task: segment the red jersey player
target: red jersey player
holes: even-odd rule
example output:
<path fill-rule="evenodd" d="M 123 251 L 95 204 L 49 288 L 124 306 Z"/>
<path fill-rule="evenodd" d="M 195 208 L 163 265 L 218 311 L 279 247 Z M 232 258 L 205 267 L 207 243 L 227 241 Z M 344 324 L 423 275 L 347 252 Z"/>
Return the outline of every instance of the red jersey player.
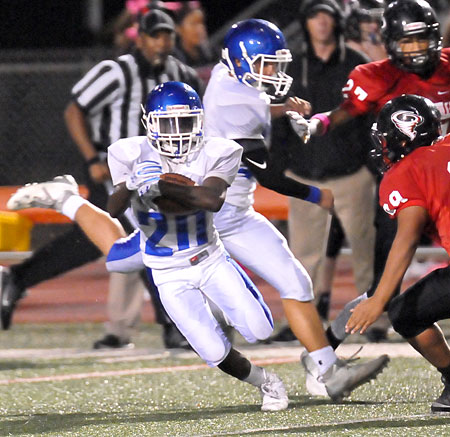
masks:
<path fill-rule="evenodd" d="M 359 115 L 371 112 L 378 113 L 385 103 L 394 97 L 409 93 L 420 95 L 429 98 L 441 112 L 442 133 L 449 133 L 450 113 L 450 49 L 442 49 L 442 39 L 436 14 L 425 0 L 396 0 L 389 4 L 383 14 L 382 36 L 389 58 L 357 66 L 350 74 L 347 84 L 343 89 L 344 101 L 339 107 L 329 112 L 312 116 L 308 122 L 297 117 L 291 121 L 293 128 L 302 137 L 320 134 Z M 386 219 L 383 211 L 378 208 L 376 216 L 377 235 L 373 285 L 365 294 L 348 303 L 344 309 L 327 330 L 327 336 L 331 345 L 335 348 L 346 338 L 345 324 L 351 313 L 352 308 L 362 300 L 373 294 L 383 269 L 395 232 L 395 222 Z"/>
<path fill-rule="evenodd" d="M 340 107 L 326 114 L 315 114 L 308 125 L 312 134 L 323 132 L 358 115 L 373 112 L 377 113 L 388 100 L 403 94 L 414 94 L 426 97 L 434 103 L 441 113 L 441 121 L 444 133 L 449 133 L 447 128 L 450 121 L 450 48 L 442 49 L 442 39 L 436 14 L 425 0 L 397 0 L 389 4 L 383 15 L 384 20 L 382 35 L 389 59 L 359 65 L 350 73 L 348 81 L 342 91 L 344 100 Z"/>
<path fill-rule="evenodd" d="M 384 161 L 390 166 L 383 178 L 380 188 L 380 204 L 386 213 L 398 220 L 397 232 L 389 254 L 383 274 L 373 296 L 356 305 L 345 329 L 352 333 L 365 331 L 381 314 L 387 308 L 389 317 L 395 330 L 399 333 L 434 366 L 440 371 L 445 387 L 440 397 L 432 403 L 431 412 L 450 412 L 450 349 L 440 329 L 435 323 L 440 320 L 450 318 L 450 266 L 435 270 L 423 278 L 403 293 L 393 298 L 394 292 L 399 285 L 412 259 L 423 232 L 427 232 L 450 253 L 450 135 L 440 139 L 439 112 L 430 100 L 414 95 L 403 95 L 388 102 L 380 112 L 373 134 Z"/>

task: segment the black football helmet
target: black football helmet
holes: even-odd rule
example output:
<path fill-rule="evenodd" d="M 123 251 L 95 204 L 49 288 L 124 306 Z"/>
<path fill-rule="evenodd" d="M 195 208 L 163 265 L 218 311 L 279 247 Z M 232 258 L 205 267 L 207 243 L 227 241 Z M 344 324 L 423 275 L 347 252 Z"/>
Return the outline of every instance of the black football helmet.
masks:
<path fill-rule="evenodd" d="M 442 45 L 442 38 L 440 34 L 440 26 L 434 11 L 428 3 L 424 0 L 396 0 L 388 5 L 383 15 L 383 23 L 381 31 L 382 37 L 387 51 L 392 62 L 397 66 L 402 69 L 425 77 L 431 75 L 435 70 L 439 62 Z M 424 50 L 404 54 L 399 45 L 399 39 L 415 36 L 428 41 L 428 47 Z"/>
<path fill-rule="evenodd" d="M 431 145 L 441 135 L 440 118 L 440 112 L 430 100 L 421 96 L 404 94 L 391 100 L 384 105 L 377 118 L 377 122 L 372 126 L 371 137 L 376 148 L 370 153 L 377 166 L 382 173 L 388 169 L 392 164 L 403 158 L 417 148 Z"/>

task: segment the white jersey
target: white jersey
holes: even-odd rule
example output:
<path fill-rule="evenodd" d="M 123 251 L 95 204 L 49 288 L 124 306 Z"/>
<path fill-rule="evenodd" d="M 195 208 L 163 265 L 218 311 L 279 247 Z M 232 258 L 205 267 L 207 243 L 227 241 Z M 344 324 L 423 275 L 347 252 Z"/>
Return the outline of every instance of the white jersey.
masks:
<path fill-rule="evenodd" d="M 270 98 L 266 93 L 245 85 L 230 76 L 228 68 L 219 62 L 213 69 L 203 100 L 205 115 L 205 132 L 207 137 L 219 137 L 233 140 L 242 139 L 264 139 L 270 128 Z M 226 202 L 236 206 L 247 207 L 253 204 L 253 193 L 256 187 L 256 180 L 242 163 L 234 183 L 227 191 Z"/>
<path fill-rule="evenodd" d="M 222 252 L 222 245 L 213 224 L 213 213 L 206 211 L 199 211 L 189 214 L 165 214 L 159 211 L 156 205 L 149 209 L 137 197 L 132 200 L 133 210 L 141 230 L 141 249 L 145 265 L 153 269 L 160 269 L 192 265 L 213 254 Z M 172 172 L 182 174 L 192 179 L 196 184 L 201 185 L 207 177 L 219 177 L 231 185 L 239 168 L 243 148 L 233 141 L 218 138 L 206 139 L 200 148 L 183 159 L 174 160 L 161 155 L 148 143 L 147 137 L 139 136 L 119 140 L 111 145 L 108 149 L 108 162 L 114 186 L 126 181 L 128 176 L 133 172 L 134 165 L 143 161 L 151 161 L 161 166 L 162 173 Z"/>

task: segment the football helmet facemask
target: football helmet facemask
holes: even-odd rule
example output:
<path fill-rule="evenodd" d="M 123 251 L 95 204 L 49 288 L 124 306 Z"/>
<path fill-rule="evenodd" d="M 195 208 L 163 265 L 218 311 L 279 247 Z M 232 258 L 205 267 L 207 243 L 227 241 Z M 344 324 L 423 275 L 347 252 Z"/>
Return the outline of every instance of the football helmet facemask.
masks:
<path fill-rule="evenodd" d="M 286 47 L 286 42 L 283 34 L 279 28 L 272 23 L 261 19 L 249 19 L 234 24 L 225 36 L 222 53 L 222 62 L 226 65 L 233 76 L 238 80 L 246 85 L 268 93 L 272 97 L 280 97 L 286 95 L 292 83 L 293 78 L 285 73 L 288 63 L 292 61 L 291 51 Z M 269 65 L 273 65 L 273 75 L 265 69 Z"/>
<path fill-rule="evenodd" d="M 379 114 L 376 123 L 372 126 L 371 137 L 376 149 L 371 151 L 371 155 L 380 171 L 384 173 L 394 163 L 400 160 L 419 147 L 429 146 L 441 136 L 440 117 L 440 112 L 430 100 L 421 96 L 404 94 L 391 100 L 384 105 Z"/>
<path fill-rule="evenodd" d="M 203 107 L 197 92 L 187 84 L 180 82 L 166 82 L 155 87 L 148 95 L 143 113 L 142 122 L 146 128 L 148 141 L 160 154 L 172 158 L 179 158 L 187 155 L 199 147 L 203 141 Z"/>
<path fill-rule="evenodd" d="M 440 55 L 442 47 L 442 38 L 440 34 L 440 26 L 434 11 L 426 1 L 422 0 L 396 0 L 388 5 L 383 16 L 383 23 L 381 31 L 382 37 L 387 51 L 392 62 L 401 69 L 423 76 L 429 76 L 434 72 L 440 60 Z M 412 45 L 415 50 L 411 51 L 404 51 L 405 46 L 401 43 L 402 39 L 408 45 Z"/>

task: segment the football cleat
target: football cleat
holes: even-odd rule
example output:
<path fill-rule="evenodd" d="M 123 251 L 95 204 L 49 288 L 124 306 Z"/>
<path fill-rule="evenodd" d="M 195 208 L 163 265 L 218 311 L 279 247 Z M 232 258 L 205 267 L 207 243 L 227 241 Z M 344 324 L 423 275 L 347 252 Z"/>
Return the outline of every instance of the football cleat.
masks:
<path fill-rule="evenodd" d="M 352 391 L 361 385 L 377 377 L 387 365 L 389 361 L 389 357 L 385 354 L 375 359 L 364 363 L 354 365 L 350 365 L 345 361 L 337 359 L 333 366 L 324 373 L 319 379 L 323 381 L 325 385 L 328 394 L 331 399 L 336 402 L 340 402 L 344 397 L 349 396 Z"/>
<path fill-rule="evenodd" d="M 319 375 L 319 370 L 315 363 L 306 350 L 301 354 L 301 362 L 305 370 L 306 376 L 306 390 L 313 396 L 328 396 L 334 401 L 340 402 L 344 397 L 349 396 L 352 391 L 361 385 L 375 378 L 386 366 L 389 361 L 388 355 L 383 355 L 375 359 L 368 362 L 355 365 L 350 365 L 348 361 L 338 359 L 323 375 Z"/>
<path fill-rule="evenodd" d="M 71 195 L 79 195 L 78 185 L 72 175 L 63 175 L 61 176 L 56 176 L 53 180 L 45 182 L 28 184 L 16 191 L 7 202 L 7 208 L 11 210 L 17 210 L 36 207 L 52 209 L 61 212 L 62 205 Z"/>
<path fill-rule="evenodd" d="M 12 320 L 12 316 L 18 300 L 22 298 L 25 291 L 17 286 L 14 281 L 9 268 L 8 267 L 0 266 L 0 315 L 2 328 L 5 330 L 9 329 Z"/>
<path fill-rule="evenodd" d="M 260 391 L 262 396 L 262 404 L 261 411 L 276 411 L 285 410 L 288 406 L 289 401 L 287 395 L 286 390 L 282 381 L 276 374 L 268 372 L 264 370 L 265 374 L 265 379 L 263 383 L 260 387 Z"/>
<path fill-rule="evenodd" d="M 431 408 L 432 413 L 450 413 L 450 384 L 448 384 L 446 380 L 443 376 L 441 379 L 445 386 L 443 391 L 439 397 L 432 403 Z"/>
<path fill-rule="evenodd" d="M 320 377 L 319 370 L 314 361 L 309 354 L 306 349 L 302 353 L 300 358 L 301 362 L 306 374 L 306 388 L 309 394 L 313 396 L 329 396 L 324 382 L 320 381 L 319 378 Z"/>

